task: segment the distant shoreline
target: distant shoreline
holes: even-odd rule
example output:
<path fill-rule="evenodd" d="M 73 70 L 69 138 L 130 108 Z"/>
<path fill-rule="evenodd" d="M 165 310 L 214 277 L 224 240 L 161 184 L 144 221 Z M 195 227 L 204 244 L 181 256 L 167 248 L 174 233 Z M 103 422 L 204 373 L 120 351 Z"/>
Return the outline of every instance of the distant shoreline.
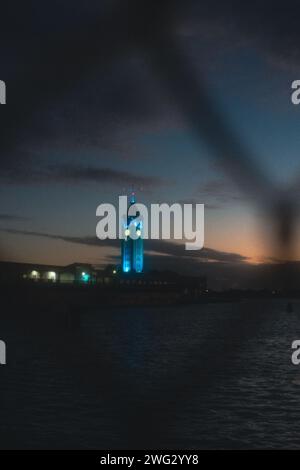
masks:
<path fill-rule="evenodd" d="M 145 288 L 141 287 L 128 287 L 112 286 L 107 288 L 91 285 L 67 284 L 44 284 L 20 282 L 15 284 L 0 284 L 0 290 L 1 296 L 13 305 L 17 306 L 19 304 L 22 309 L 40 309 L 45 311 L 89 308 L 105 306 L 119 307 L 142 306 L 146 306 L 180 305 L 237 302 L 248 299 L 253 299 L 300 298 L 300 291 L 273 291 L 263 290 L 259 291 L 247 290 L 231 290 L 219 292 L 210 291 L 200 294 L 191 292 L 179 291 L 175 289 L 164 289 L 160 287 Z"/>

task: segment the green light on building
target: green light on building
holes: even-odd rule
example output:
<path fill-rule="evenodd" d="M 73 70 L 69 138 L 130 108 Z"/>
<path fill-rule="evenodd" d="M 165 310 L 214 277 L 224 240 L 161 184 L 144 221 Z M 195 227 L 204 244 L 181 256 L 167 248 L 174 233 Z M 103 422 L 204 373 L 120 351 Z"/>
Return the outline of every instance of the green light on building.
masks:
<path fill-rule="evenodd" d="M 88 273 L 82 272 L 81 277 L 82 281 L 84 282 L 88 282 L 90 278 L 90 275 Z"/>

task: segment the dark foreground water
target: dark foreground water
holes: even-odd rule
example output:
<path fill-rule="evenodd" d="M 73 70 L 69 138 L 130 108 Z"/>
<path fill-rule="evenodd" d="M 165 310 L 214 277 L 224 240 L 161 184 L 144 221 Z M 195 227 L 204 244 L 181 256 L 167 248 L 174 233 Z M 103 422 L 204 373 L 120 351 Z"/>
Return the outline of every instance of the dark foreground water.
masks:
<path fill-rule="evenodd" d="M 111 309 L 77 313 L 75 325 L 67 326 L 58 320 L 53 326 L 23 322 L 3 326 L 0 336 L 7 344 L 7 365 L 0 367 L 1 389 L 0 448 L 41 448 L 154 449 L 251 448 L 300 448 L 300 367 L 291 365 L 291 344 L 294 339 L 300 339 L 300 303 L 294 300 L 292 313 L 286 313 L 286 301 L 245 301 L 238 303 L 185 306 L 162 308 Z"/>

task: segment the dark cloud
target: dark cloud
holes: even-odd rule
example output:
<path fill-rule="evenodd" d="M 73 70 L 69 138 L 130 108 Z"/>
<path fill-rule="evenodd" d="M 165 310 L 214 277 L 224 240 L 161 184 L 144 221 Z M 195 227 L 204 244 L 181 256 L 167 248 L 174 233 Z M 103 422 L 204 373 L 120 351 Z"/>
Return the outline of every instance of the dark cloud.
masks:
<path fill-rule="evenodd" d="M 202 250 L 194 251 L 185 250 L 184 245 L 171 242 L 164 240 L 145 240 L 145 251 L 152 252 L 160 254 L 188 259 L 192 259 L 211 262 L 239 263 L 247 261 L 248 257 L 235 253 L 230 253 L 212 249 L 204 247 Z"/>
<path fill-rule="evenodd" d="M 21 215 L 10 214 L 0 213 L 0 222 L 21 222 L 25 221 L 30 220 L 28 217 L 20 216 Z"/>
<path fill-rule="evenodd" d="M 193 251 L 185 250 L 184 244 L 179 244 L 164 240 L 145 240 L 145 252 L 151 253 L 155 256 L 156 254 L 161 255 L 174 257 L 196 262 L 203 261 L 208 262 L 231 263 L 243 263 L 247 261 L 248 257 L 235 253 L 230 253 L 203 247 L 203 250 Z M 55 240 L 61 240 L 70 243 L 76 243 L 90 246 L 118 248 L 120 247 L 120 240 L 100 240 L 95 237 L 90 236 L 82 237 L 76 237 L 30 231 L 10 229 L 2 229 L 2 231 L 13 234 L 28 236 L 42 237 Z"/>
<path fill-rule="evenodd" d="M 149 189 L 165 184 L 165 181 L 158 177 L 140 175 L 124 171 L 89 166 L 71 165 L 55 166 L 44 168 L 28 168 L 25 166 L 20 166 L 17 168 L 2 170 L 2 174 L 0 174 L 0 181 L 10 184 L 29 184 L 68 183 L 72 184 L 85 183 L 91 183 L 91 182 L 104 184 L 134 186 Z"/>

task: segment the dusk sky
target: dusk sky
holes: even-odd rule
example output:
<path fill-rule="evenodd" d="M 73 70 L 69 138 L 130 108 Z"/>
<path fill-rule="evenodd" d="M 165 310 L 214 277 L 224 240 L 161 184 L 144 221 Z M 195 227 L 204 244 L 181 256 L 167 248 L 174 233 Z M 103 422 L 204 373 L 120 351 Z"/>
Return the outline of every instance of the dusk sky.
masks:
<path fill-rule="evenodd" d="M 119 195 L 128 194 L 133 185 L 139 202 L 196 202 L 205 204 L 205 250 L 187 255 L 182 246 L 173 246 L 171 242 L 145 242 L 145 250 L 151 255 L 151 266 L 176 267 L 176 263 L 224 262 L 236 264 L 269 262 L 271 257 L 276 257 L 264 230 L 270 226 L 262 198 L 258 198 L 254 179 L 250 180 L 247 192 L 243 191 L 243 180 L 233 171 L 229 155 L 221 162 L 203 136 L 191 126 L 191 118 L 160 69 L 159 35 L 143 26 L 143 13 L 147 20 L 147 1 L 136 10 L 138 2 L 95 2 L 25 2 L 21 13 L 15 18 L 13 5 L 5 5 L 0 35 L 0 77 L 7 85 L 7 104 L 0 108 L 1 143 L 0 198 L 1 260 L 64 265 L 75 261 L 102 264 L 118 262 L 119 244 L 95 240 L 96 208 L 101 202 L 116 203 Z M 291 83 L 300 77 L 300 55 L 299 2 L 243 2 L 222 0 L 214 2 L 160 2 L 156 13 L 168 18 L 162 26 L 165 35 L 172 30 L 175 43 L 194 71 L 193 79 L 205 84 L 207 95 L 243 144 L 268 181 L 285 191 L 293 188 L 293 197 L 298 200 L 300 187 L 300 107 L 291 104 Z M 185 92 L 174 73 L 174 82 L 184 100 Z M 132 5 L 127 17 L 122 11 L 126 3 Z M 199 119 L 205 120 L 205 110 L 199 110 Z M 220 138 L 216 128 L 215 139 Z"/>

